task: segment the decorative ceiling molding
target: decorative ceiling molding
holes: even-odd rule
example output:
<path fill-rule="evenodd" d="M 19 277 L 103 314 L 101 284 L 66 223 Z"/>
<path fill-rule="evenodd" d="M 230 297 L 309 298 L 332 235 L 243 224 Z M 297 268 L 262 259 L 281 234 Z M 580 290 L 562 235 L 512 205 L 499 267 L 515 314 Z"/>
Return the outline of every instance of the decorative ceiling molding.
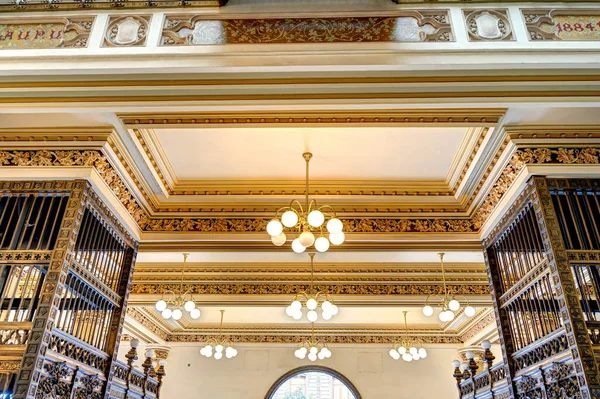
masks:
<path fill-rule="evenodd" d="M 203 294 L 218 295 L 293 295 L 300 291 L 309 289 L 309 283 L 282 284 L 277 282 L 269 283 L 195 283 L 191 284 L 185 283 L 183 289 L 198 296 Z M 364 282 L 360 284 L 350 285 L 344 282 L 338 284 L 328 283 L 322 283 L 315 285 L 319 290 L 326 291 L 333 295 L 420 295 L 443 294 L 443 284 L 421 284 L 405 283 L 389 284 Z M 160 294 L 171 291 L 176 292 L 179 288 L 179 283 L 139 283 L 133 282 L 130 294 Z M 450 291 L 457 295 L 490 295 L 489 283 L 478 284 L 463 284 L 447 287 Z"/>
<path fill-rule="evenodd" d="M 155 317 L 149 312 L 145 311 L 144 309 L 132 306 L 128 306 L 126 309 L 126 317 L 130 318 L 136 321 L 149 331 L 155 335 L 163 340 L 167 340 L 170 330 L 164 326 L 163 321 Z"/>
<path fill-rule="evenodd" d="M 464 328 L 460 336 L 461 341 L 467 342 L 485 330 L 492 326 L 496 327 L 496 322 L 495 315 L 493 309 L 486 309 L 482 317 L 478 318 L 470 325 L 466 328 Z"/>

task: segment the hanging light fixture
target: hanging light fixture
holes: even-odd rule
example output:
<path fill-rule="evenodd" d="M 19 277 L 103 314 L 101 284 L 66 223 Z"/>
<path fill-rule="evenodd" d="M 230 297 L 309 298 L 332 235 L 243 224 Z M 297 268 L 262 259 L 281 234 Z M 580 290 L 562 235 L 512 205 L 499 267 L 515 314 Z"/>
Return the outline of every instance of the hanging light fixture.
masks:
<path fill-rule="evenodd" d="M 294 353 L 298 359 L 303 359 L 308 358 L 310 361 L 323 360 L 331 357 L 332 353 L 328 348 L 326 344 L 322 342 L 315 339 L 314 330 L 314 323 L 311 323 L 312 330 L 311 334 L 311 338 L 302 342 L 299 346 Z"/>
<path fill-rule="evenodd" d="M 291 245 L 294 252 L 301 253 L 312 246 L 319 252 L 325 252 L 329 249 L 330 244 L 339 245 L 344 242 L 343 223 L 336 217 L 334 209 L 328 205 L 318 206 L 315 200 L 309 200 L 309 164 L 313 153 L 307 152 L 302 155 L 306 162 L 305 201 L 305 207 L 297 200 L 293 200 L 289 206 L 278 209 L 275 217 L 267 225 L 267 231 L 271 236 L 271 240 L 275 246 L 281 246 L 285 244 L 288 238 L 284 230 L 297 234 L 297 237 L 293 239 Z"/>
<path fill-rule="evenodd" d="M 408 338 L 407 317 L 407 311 L 403 311 L 404 317 L 405 330 L 404 335 L 400 341 L 395 343 L 392 349 L 390 349 L 389 354 L 394 360 L 402 359 L 407 362 L 423 359 L 427 357 L 427 350 L 422 346 L 422 342 L 417 338 Z"/>
<path fill-rule="evenodd" d="M 317 321 L 319 316 L 317 311 L 320 306 L 321 310 L 321 317 L 325 320 L 329 320 L 334 316 L 338 314 L 339 309 L 334 303 L 329 293 L 314 290 L 314 259 L 315 253 L 311 252 L 309 254 L 311 261 L 311 275 L 310 286 L 308 292 L 303 291 L 297 294 L 291 304 L 286 309 L 286 314 L 296 320 L 300 320 L 303 315 L 302 307 L 306 307 L 308 310 L 306 316 L 309 322 L 313 323 Z"/>
<path fill-rule="evenodd" d="M 238 350 L 234 348 L 232 343 L 227 339 L 223 336 L 222 331 L 223 321 L 225 310 L 221 310 L 221 318 L 218 337 L 209 339 L 204 347 L 200 350 L 200 354 L 208 358 L 213 357 L 217 360 L 220 360 L 224 355 L 228 360 L 238 355 Z"/>
<path fill-rule="evenodd" d="M 164 319 L 180 320 L 183 315 L 183 310 L 187 311 L 192 319 L 196 319 L 200 318 L 201 314 L 190 292 L 186 290 L 184 293 L 183 288 L 183 282 L 186 263 L 189 253 L 183 253 L 184 260 L 181 273 L 181 277 L 178 294 L 171 290 L 168 291 L 171 295 L 170 299 L 166 300 L 163 298 L 156 302 L 155 307 L 161 314 Z"/>
<path fill-rule="evenodd" d="M 455 314 L 461 307 L 461 303 L 456 299 L 457 297 L 449 292 L 447 288 L 444 266 L 443 259 L 445 253 L 439 253 L 438 255 L 440 259 L 442 272 L 444 294 L 441 296 L 437 295 L 439 301 L 437 306 L 441 307 L 441 311 L 439 314 L 439 320 L 442 322 L 448 322 L 454 320 Z M 434 309 L 429 303 L 430 294 L 426 300 L 426 304 L 423 308 L 423 314 L 428 317 L 432 316 L 434 313 Z M 475 315 L 475 309 L 469 305 L 468 300 L 463 296 L 467 306 L 464 308 L 464 312 L 467 317 L 471 317 Z"/>

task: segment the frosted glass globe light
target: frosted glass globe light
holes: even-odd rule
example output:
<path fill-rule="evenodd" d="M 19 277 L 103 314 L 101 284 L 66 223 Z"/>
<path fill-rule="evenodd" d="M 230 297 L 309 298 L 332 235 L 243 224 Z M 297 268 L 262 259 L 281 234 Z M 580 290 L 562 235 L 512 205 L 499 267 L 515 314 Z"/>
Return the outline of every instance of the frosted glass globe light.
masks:
<path fill-rule="evenodd" d="M 314 322 L 317 321 L 318 317 L 318 315 L 316 311 L 312 310 L 307 313 L 307 318 L 310 322 Z"/>
<path fill-rule="evenodd" d="M 402 359 L 407 362 L 411 362 L 413 359 L 411 355 L 407 353 L 406 353 L 402 355 Z"/>
<path fill-rule="evenodd" d="M 420 360 L 420 354 L 419 356 L 418 352 L 412 355 L 413 359 L 413 360 L 417 361 L 415 360 Z"/>
<path fill-rule="evenodd" d="M 330 308 L 331 310 L 332 303 L 330 301 L 326 300 L 321 304 L 321 308 L 325 311 L 329 312 Z"/>
<path fill-rule="evenodd" d="M 452 366 L 455 368 L 459 368 L 461 364 L 460 361 L 456 360 L 455 359 L 452 363 Z"/>
<path fill-rule="evenodd" d="M 214 358 L 217 360 L 219 360 L 223 357 L 223 353 L 221 352 L 217 352 L 214 354 Z"/>
<path fill-rule="evenodd" d="M 271 239 L 272 243 L 276 246 L 280 246 L 284 245 L 287 239 L 287 237 L 285 233 L 283 232 L 276 236 L 272 236 Z"/>
<path fill-rule="evenodd" d="M 317 300 L 313 298 L 311 298 L 307 300 L 306 305 L 309 310 L 314 310 L 317 308 L 318 304 Z"/>
<path fill-rule="evenodd" d="M 317 228 L 321 226 L 324 222 L 325 218 L 322 212 L 318 210 L 312 210 L 308 215 L 307 219 L 309 224 L 313 227 Z"/>
<path fill-rule="evenodd" d="M 312 361 L 316 361 L 317 360 L 317 356 L 316 354 L 311 352 L 308 356 L 308 359 Z"/>
<path fill-rule="evenodd" d="M 283 225 L 278 220 L 274 219 L 272 219 L 267 225 L 267 232 L 272 236 L 278 236 L 282 233 L 283 229 Z"/>
<path fill-rule="evenodd" d="M 291 210 L 287 210 L 289 211 L 284 212 L 281 217 L 281 221 L 283 225 L 289 228 L 294 227 L 298 222 L 298 217 L 297 213 Z"/>
<path fill-rule="evenodd" d="M 315 238 L 313 233 L 309 231 L 303 231 L 298 238 L 299 241 L 301 245 L 305 247 L 309 247 L 313 245 L 315 241 Z"/>
<path fill-rule="evenodd" d="M 325 353 L 326 358 L 330 358 L 332 354 L 330 350 L 327 348 L 323 348 L 323 350 Z"/>
<path fill-rule="evenodd" d="M 460 309 L 460 304 L 458 300 L 454 299 L 452 299 L 448 304 L 449 309 L 452 311 L 456 311 Z"/>
<path fill-rule="evenodd" d="M 330 245 L 330 244 L 329 240 L 325 237 L 319 237 L 315 240 L 314 244 L 315 248 L 318 252 L 325 252 L 329 249 Z"/>
<path fill-rule="evenodd" d="M 200 318 L 201 314 L 201 311 L 199 309 L 195 308 L 196 309 L 192 309 L 192 311 L 190 313 L 190 317 L 195 320 Z"/>
<path fill-rule="evenodd" d="M 130 340 L 130 344 L 131 348 L 137 349 L 139 345 L 140 341 L 138 340 L 140 339 L 134 338 Z"/>
<path fill-rule="evenodd" d="M 489 350 L 491 347 L 491 342 L 489 340 L 486 340 L 482 341 L 481 345 L 483 349 Z"/>
<path fill-rule="evenodd" d="M 338 232 L 340 233 L 331 233 L 329 236 L 329 241 L 334 245 L 340 245 L 344 242 L 345 238 L 345 236 L 343 232 Z"/>
<path fill-rule="evenodd" d="M 160 312 L 164 311 L 167 307 L 167 305 L 166 301 L 162 300 L 157 301 L 155 305 L 156 310 Z"/>
<path fill-rule="evenodd" d="M 216 346 L 215 349 L 216 352 L 222 352 L 224 348 L 223 345 L 220 344 Z"/>
<path fill-rule="evenodd" d="M 322 312 L 322 316 L 323 320 L 327 321 L 331 319 L 332 317 L 331 313 L 328 312 L 324 310 Z"/>
<path fill-rule="evenodd" d="M 300 351 L 299 354 L 299 359 L 304 359 L 306 356 L 306 351 Z"/>
<path fill-rule="evenodd" d="M 294 314 L 292 316 L 294 320 L 299 320 L 301 319 L 303 314 L 301 310 L 296 310 Z"/>
<path fill-rule="evenodd" d="M 297 300 L 295 300 L 291 303 L 290 307 L 296 310 L 301 310 L 302 306 L 301 302 Z"/>
<path fill-rule="evenodd" d="M 230 351 L 226 351 L 226 358 L 230 359 L 234 356 Z"/>
<path fill-rule="evenodd" d="M 447 321 L 451 321 L 454 320 L 455 316 L 455 313 L 453 311 L 449 310 L 446 311 L 447 315 Z"/>
<path fill-rule="evenodd" d="M 172 318 L 177 321 L 181 319 L 183 315 L 182 311 L 179 309 L 174 309 L 172 312 Z"/>
<path fill-rule="evenodd" d="M 423 314 L 427 317 L 433 316 L 434 310 L 431 306 L 427 305 L 423 307 Z"/>
<path fill-rule="evenodd" d="M 286 315 L 292 317 L 293 315 L 296 311 L 296 309 L 294 309 L 291 305 L 287 307 L 286 308 Z"/>
<path fill-rule="evenodd" d="M 236 357 L 238 353 L 237 349 L 233 348 L 232 354 L 233 352 L 233 357 Z"/>
<path fill-rule="evenodd" d="M 409 350 L 409 353 L 414 356 L 418 351 L 417 348 L 413 347 L 412 346 Z"/>
<path fill-rule="evenodd" d="M 303 253 L 306 249 L 306 247 L 301 244 L 298 238 L 297 238 L 292 241 L 292 248 L 294 252 L 299 253 Z"/>
<path fill-rule="evenodd" d="M 402 346 L 398 348 L 398 352 L 401 356 L 402 355 L 406 354 L 407 350 L 404 346 Z"/>
<path fill-rule="evenodd" d="M 440 312 L 438 317 L 441 322 L 446 322 L 447 320 L 448 322 L 447 317 L 446 311 L 441 311 L 443 312 Z"/>
<path fill-rule="evenodd" d="M 196 306 L 196 304 L 192 301 L 190 300 L 186 302 L 185 301 L 184 308 L 187 312 L 191 312 Z"/>
<path fill-rule="evenodd" d="M 471 306 L 467 306 L 464 311 L 464 312 L 467 317 L 473 317 L 475 314 L 475 308 L 474 308 Z"/>
<path fill-rule="evenodd" d="M 392 347 L 389 352 L 390 358 L 391 356 L 394 360 L 398 360 L 400 356 L 398 352 L 394 349 Z"/>
<path fill-rule="evenodd" d="M 151 349 L 147 349 L 149 350 L 146 350 L 145 354 L 144 354 L 146 358 L 150 358 L 151 359 L 155 358 L 155 352 Z"/>
<path fill-rule="evenodd" d="M 326 227 L 328 232 L 331 233 L 338 233 L 342 231 L 343 227 L 342 221 L 336 218 L 331 218 L 327 223 Z"/>
<path fill-rule="evenodd" d="M 325 355 L 322 351 L 320 352 L 319 352 L 317 356 L 319 360 L 321 360 L 325 359 Z"/>
<path fill-rule="evenodd" d="M 310 353 L 312 353 L 316 354 L 318 352 L 318 348 L 316 347 L 311 347 L 309 350 Z"/>
<path fill-rule="evenodd" d="M 333 316 L 337 315 L 339 311 L 339 308 L 334 304 L 333 303 L 329 310 L 329 313 L 333 314 L 331 315 Z"/>
<path fill-rule="evenodd" d="M 294 355 L 295 357 L 300 359 L 300 354 L 299 349 L 296 349 L 294 353 Z"/>
<path fill-rule="evenodd" d="M 426 358 L 427 356 L 427 352 L 424 347 L 423 349 L 422 347 L 420 348 L 419 348 L 418 352 L 421 358 Z"/>
<path fill-rule="evenodd" d="M 172 311 L 171 310 L 167 308 L 168 309 L 164 309 L 161 314 L 164 319 L 170 319 L 172 315 Z"/>

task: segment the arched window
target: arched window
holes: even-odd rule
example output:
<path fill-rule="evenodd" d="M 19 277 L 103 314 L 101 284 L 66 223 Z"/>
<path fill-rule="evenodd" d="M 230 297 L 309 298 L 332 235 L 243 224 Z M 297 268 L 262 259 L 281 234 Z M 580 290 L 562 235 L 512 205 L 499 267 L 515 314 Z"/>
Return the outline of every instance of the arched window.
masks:
<path fill-rule="evenodd" d="M 264 399 L 362 399 L 354 385 L 344 376 L 332 369 L 320 366 L 305 366 L 290 371 L 278 379 L 268 392 Z"/>

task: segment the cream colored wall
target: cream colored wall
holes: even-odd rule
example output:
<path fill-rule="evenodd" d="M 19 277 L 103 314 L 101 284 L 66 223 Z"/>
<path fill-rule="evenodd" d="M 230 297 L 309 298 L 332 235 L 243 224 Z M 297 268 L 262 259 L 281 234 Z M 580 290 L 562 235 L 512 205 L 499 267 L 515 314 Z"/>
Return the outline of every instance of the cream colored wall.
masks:
<path fill-rule="evenodd" d="M 264 345 L 238 346 L 239 354 L 236 358 L 227 360 L 217 360 L 204 358 L 199 353 L 200 346 L 173 346 L 169 355 L 166 380 L 160 397 L 167 399 L 262 399 L 273 383 L 283 374 L 297 367 L 304 366 L 313 363 L 296 359 L 293 354 L 294 346 Z M 384 346 L 356 347 L 342 347 L 332 346 L 333 357 L 324 361 L 318 361 L 314 363 L 335 369 L 351 380 L 365 399 L 407 398 L 416 399 L 427 398 L 446 399 L 455 399 L 457 394 L 451 364 L 457 356 L 456 348 L 430 348 L 428 358 L 415 362 L 408 363 L 391 359 L 386 351 L 390 349 Z"/>

